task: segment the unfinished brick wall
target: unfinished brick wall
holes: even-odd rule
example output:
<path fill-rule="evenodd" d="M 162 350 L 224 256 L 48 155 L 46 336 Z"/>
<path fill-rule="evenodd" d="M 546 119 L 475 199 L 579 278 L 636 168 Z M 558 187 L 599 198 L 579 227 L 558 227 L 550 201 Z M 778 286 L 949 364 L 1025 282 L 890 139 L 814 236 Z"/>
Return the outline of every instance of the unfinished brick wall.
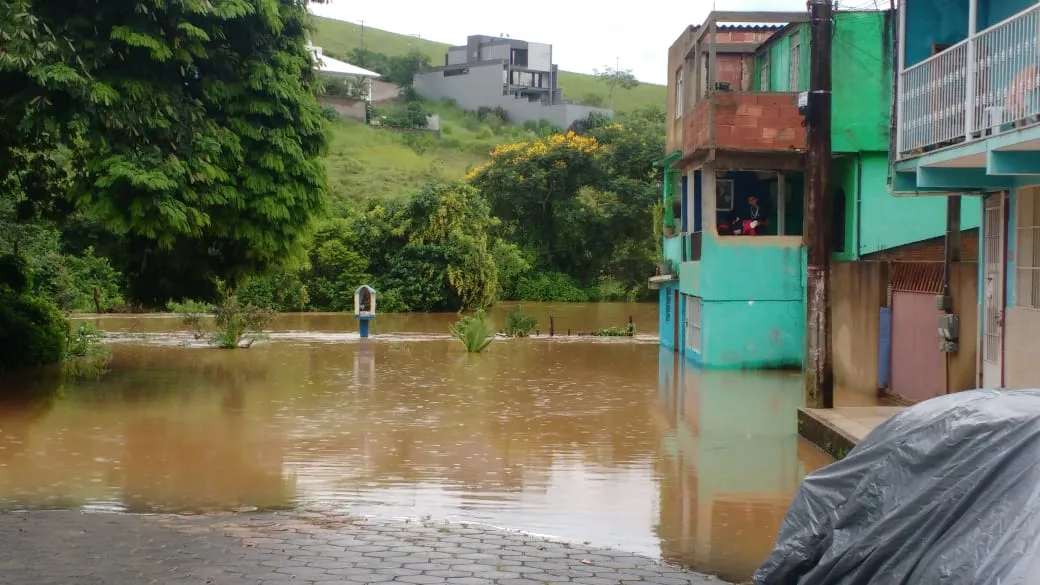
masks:
<path fill-rule="evenodd" d="M 806 144 L 806 132 L 802 124 L 803 118 L 797 109 L 797 93 L 732 92 L 718 92 L 699 103 L 692 114 L 686 117 L 684 131 L 684 152 L 705 148 L 758 151 L 804 151 Z"/>
<path fill-rule="evenodd" d="M 913 243 L 877 252 L 862 255 L 863 260 L 942 263 L 945 245 L 944 236 Z M 977 262 L 979 254 L 979 229 L 975 228 L 961 231 L 961 262 Z"/>
<path fill-rule="evenodd" d="M 696 63 L 692 54 L 687 57 L 693 47 L 693 41 L 701 26 L 688 26 L 669 48 L 668 59 L 667 107 L 668 115 L 666 122 L 666 152 L 682 149 L 686 141 L 684 137 L 685 129 L 687 125 L 683 117 L 676 118 L 676 74 L 681 68 L 684 72 L 684 90 L 686 101 L 683 110 L 684 117 L 689 115 L 700 105 L 697 101 L 698 96 L 693 95 L 698 84 Z M 751 76 L 753 69 L 753 56 L 749 54 L 719 53 L 716 58 L 717 80 L 729 82 L 732 90 L 739 91 L 750 89 Z M 719 43 L 746 43 L 755 47 L 768 39 L 779 28 L 774 26 L 720 26 L 715 39 Z"/>

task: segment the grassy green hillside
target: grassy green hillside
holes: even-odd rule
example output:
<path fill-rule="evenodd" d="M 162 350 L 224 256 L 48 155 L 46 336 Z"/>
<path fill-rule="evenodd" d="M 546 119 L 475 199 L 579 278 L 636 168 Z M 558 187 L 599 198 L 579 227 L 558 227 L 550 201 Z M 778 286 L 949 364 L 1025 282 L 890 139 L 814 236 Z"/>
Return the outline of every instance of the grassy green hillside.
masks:
<path fill-rule="evenodd" d="M 392 56 L 403 55 L 414 49 L 429 55 L 432 63 L 443 64 L 447 44 L 366 27 L 364 33 L 365 46 L 370 50 Z M 324 48 L 337 55 L 344 55 L 361 46 L 361 27 L 353 23 L 319 17 L 315 17 L 315 30 L 312 36 L 313 43 Z M 650 105 L 656 105 L 663 108 L 666 103 L 666 88 L 660 85 L 643 84 L 631 90 L 618 90 L 613 103 L 616 111 L 623 112 Z M 580 102 L 587 95 L 600 95 L 606 104 L 608 89 L 605 84 L 591 75 L 561 71 L 560 82 L 565 98 Z M 466 39 L 458 39 L 461 44 Z"/>
<path fill-rule="evenodd" d="M 369 126 L 352 120 L 343 120 L 332 125 L 332 140 L 326 162 L 330 191 L 330 211 L 335 215 L 340 215 L 342 204 L 349 200 L 393 199 L 407 197 L 432 180 L 452 181 L 463 178 L 470 168 L 486 161 L 490 150 L 497 144 L 534 138 L 535 133 L 513 125 L 503 124 L 493 127 L 481 122 L 476 115 L 445 103 L 423 101 L 425 111 L 440 115 L 443 136 L 438 140 L 429 134 L 411 133 Z"/>

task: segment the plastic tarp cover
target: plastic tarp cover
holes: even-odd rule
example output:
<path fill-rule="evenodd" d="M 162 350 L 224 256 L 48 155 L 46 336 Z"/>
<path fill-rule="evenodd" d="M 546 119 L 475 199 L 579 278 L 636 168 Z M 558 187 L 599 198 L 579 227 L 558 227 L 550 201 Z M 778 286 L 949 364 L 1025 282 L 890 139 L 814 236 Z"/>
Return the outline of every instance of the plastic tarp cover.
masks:
<path fill-rule="evenodd" d="M 1040 390 L 974 390 L 931 399 L 906 409 L 880 425 L 842 460 L 806 476 L 781 526 L 774 549 L 752 578 L 755 585 L 941 584 L 945 585 L 1040 583 Z"/>

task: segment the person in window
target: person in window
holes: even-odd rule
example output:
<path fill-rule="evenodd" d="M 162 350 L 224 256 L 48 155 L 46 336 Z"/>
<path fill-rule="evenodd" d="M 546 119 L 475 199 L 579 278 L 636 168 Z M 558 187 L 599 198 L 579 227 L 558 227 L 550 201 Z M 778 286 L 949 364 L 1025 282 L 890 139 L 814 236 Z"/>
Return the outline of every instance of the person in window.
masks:
<path fill-rule="evenodd" d="M 746 218 L 735 217 L 731 224 L 733 228 L 733 235 L 763 235 L 768 225 L 768 219 L 756 196 L 752 195 L 747 198 L 748 204 L 748 213 Z"/>

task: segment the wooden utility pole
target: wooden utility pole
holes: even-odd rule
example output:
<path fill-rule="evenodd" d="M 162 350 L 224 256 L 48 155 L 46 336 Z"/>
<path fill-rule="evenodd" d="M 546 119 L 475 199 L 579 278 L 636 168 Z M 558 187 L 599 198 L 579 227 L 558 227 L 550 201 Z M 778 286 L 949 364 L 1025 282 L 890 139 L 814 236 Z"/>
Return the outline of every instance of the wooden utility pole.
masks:
<path fill-rule="evenodd" d="M 831 48 L 833 13 L 832 0 L 809 0 L 811 34 L 810 79 L 808 106 L 807 182 L 805 243 L 807 252 L 806 353 L 805 400 L 808 408 L 833 408 L 833 361 L 831 343 L 831 313 L 829 283 L 832 245 L 830 169 L 832 160 L 831 134 L 832 86 L 831 63 Z"/>

